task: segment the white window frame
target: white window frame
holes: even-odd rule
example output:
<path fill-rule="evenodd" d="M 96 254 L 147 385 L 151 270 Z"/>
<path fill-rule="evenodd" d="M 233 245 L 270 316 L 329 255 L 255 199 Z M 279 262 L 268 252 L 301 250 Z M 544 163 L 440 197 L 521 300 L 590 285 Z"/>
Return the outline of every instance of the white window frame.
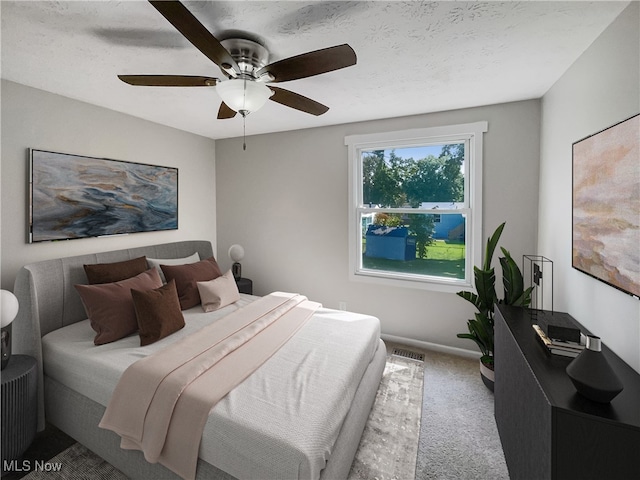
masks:
<path fill-rule="evenodd" d="M 448 292 L 456 292 L 462 289 L 473 289 L 473 266 L 480 264 L 482 257 L 482 179 L 483 135 L 488 129 L 488 122 L 482 121 L 472 123 L 412 129 L 400 131 L 345 136 L 345 144 L 348 148 L 349 170 L 349 279 L 353 281 L 373 283 L 392 286 L 424 289 Z M 449 210 L 438 210 L 438 214 L 464 214 L 466 219 L 465 242 L 465 279 L 452 279 L 378 270 L 362 269 L 362 231 L 359 223 L 360 213 L 375 212 L 381 210 L 365 207 L 362 203 L 362 167 L 361 156 L 363 151 L 395 149 L 456 142 L 465 142 L 464 182 L 465 196 L 464 209 Z M 389 210 L 399 213 L 429 213 L 431 210 L 398 208 Z"/>

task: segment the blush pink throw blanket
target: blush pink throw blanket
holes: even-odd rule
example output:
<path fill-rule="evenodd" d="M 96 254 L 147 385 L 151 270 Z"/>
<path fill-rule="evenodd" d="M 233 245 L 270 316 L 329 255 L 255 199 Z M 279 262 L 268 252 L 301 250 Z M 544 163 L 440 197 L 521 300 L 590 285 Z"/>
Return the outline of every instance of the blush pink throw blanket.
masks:
<path fill-rule="evenodd" d="M 202 433 L 211 408 L 267 360 L 307 322 L 320 305 L 296 294 L 276 292 L 255 301 L 193 334 L 178 341 L 164 349 L 132 364 L 123 374 L 116 387 L 99 426 L 114 431 L 122 437 L 121 448 L 143 450 L 147 462 L 159 462 L 184 478 L 194 478 Z"/>

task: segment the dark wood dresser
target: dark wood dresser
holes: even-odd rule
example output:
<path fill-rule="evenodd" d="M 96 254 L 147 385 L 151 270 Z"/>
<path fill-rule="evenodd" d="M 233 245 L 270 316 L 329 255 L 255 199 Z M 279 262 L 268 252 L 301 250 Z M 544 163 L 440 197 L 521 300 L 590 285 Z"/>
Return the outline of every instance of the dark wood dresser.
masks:
<path fill-rule="evenodd" d="M 495 319 L 495 416 L 511 480 L 574 479 L 640 479 L 640 375 L 603 344 L 602 352 L 623 383 L 625 389 L 609 404 L 600 404 L 587 399 L 578 394 L 565 371 L 566 367 L 573 359 L 549 354 L 537 337 L 532 327 L 533 323 L 553 322 L 554 317 L 566 322 L 571 320 L 584 334 L 591 333 L 566 313 L 537 311 L 497 304 Z"/>

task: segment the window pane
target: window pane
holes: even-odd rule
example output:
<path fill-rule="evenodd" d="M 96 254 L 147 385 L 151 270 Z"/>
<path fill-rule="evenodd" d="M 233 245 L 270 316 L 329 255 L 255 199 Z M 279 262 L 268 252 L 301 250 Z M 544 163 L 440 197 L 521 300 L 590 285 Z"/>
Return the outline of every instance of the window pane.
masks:
<path fill-rule="evenodd" d="M 362 269 L 375 271 L 394 272 L 413 275 L 439 277 L 450 279 L 465 279 L 466 240 L 465 242 L 466 222 L 463 214 L 403 214 L 391 212 L 381 212 L 374 214 L 361 214 L 362 236 Z"/>
<path fill-rule="evenodd" d="M 464 201 L 464 177 L 465 143 L 457 143 L 392 149 L 363 151 L 361 156 L 362 166 L 362 205 L 371 207 L 376 206 L 390 208 L 410 207 L 418 208 L 424 203 L 451 203 Z"/>
<path fill-rule="evenodd" d="M 482 223 L 482 164 L 483 134 L 488 128 L 488 121 L 455 125 L 446 125 L 400 131 L 345 136 L 345 143 L 348 147 L 350 176 L 349 191 L 349 280 L 414 288 L 421 288 L 450 292 L 472 287 L 473 267 L 481 261 L 482 251 L 481 235 Z"/>

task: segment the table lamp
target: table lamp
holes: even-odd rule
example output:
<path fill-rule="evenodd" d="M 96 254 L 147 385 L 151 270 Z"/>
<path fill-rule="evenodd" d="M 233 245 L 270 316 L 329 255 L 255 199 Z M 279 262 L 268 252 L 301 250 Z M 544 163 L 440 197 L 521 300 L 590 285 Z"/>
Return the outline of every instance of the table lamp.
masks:
<path fill-rule="evenodd" d="M 229 248 L 228 254 L 232 261 L 234 262 L 232 266 L 232 272 L 235 279 L 237 282 L 241 278 L 242 274 L 241 269 L 241 264 L 238 262 L 243 259 L 244 255 L 244 249 L 241 245 L 235 244 Z"/>
<path fill-rule="evenodd" d="M 11 354 L 11 330 L 10 325 L 17 315 L 19 308 L 18 300 L 12 292 L 5 290 L 0 290 L 0 313 L 1 335 L 1 369 L 4 370 L 10 360 Z"/>

